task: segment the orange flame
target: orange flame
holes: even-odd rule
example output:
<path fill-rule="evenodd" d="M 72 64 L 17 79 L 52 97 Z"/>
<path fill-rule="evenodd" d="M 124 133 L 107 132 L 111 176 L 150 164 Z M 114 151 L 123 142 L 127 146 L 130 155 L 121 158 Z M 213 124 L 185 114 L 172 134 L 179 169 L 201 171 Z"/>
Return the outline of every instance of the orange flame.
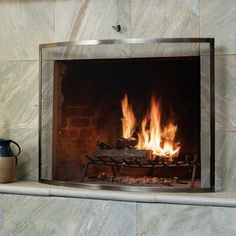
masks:
<path fill-rule="evenodd" d="M 177 126 L 171 123 L 170 123 L 162 129 L 161 126 L 161 115 L 160 104 L 154 96 L 152 96 L 149 110 L 144 118 L 141 123 L 141 130 L 138 134 L 138 142 L 135 148 L 140 149 L 151 150 L 155 159 L 155 156 L 157 156 L 166 158 L 171 161 L 176 157 L 178 157 L 180 149 L 181 148 L 178 143 L 175 143 L 175 137 L 177 130 Z M 133 111 L 132 107 L 128 103 L 128 99 L 126 93 L 122 101 L 122 110 L 124 118 L 122 119 L 123 129 L 123 138 L 131 138 L 134 132 L 135 128 L 136 120 Z"/>
<path fill-rule="evenodd" d="M 133 134 L 135 129 L 136 121 L 133 111 L 132 106 L 129 105 L 128 100 L 127 94 L 126 93 L 124 97 L 121 101 L 121 104 L 123 116 L 123 118 L 121 118 L 122 124 L 123 137 L 127 139 L 132 137 Z"/>

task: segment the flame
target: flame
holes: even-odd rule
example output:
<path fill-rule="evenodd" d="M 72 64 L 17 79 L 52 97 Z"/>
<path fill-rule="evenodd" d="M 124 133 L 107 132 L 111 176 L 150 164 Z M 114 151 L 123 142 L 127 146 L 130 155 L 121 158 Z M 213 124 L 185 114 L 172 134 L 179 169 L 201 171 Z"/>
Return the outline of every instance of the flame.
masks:
<path fill-rule="evenodd" d="M 122 128 L 123 134 L 122 136 L 127 139 L 131 138 L 133 134 L 135 129 L 136 121 L 133 110 L 132 106 L 129 105 L 128 100 L 127 94 L 125 94 L 125 95 L 121 101 L 122 112 L 123 114 L 123 118 L 121 118 L 122 124 Z"/>
<path fill-rule="evenodd" d="M 160 104 L 154 96 L 152 96 L 149 110 L 148 111 L 141 123 L 141 130 L 138 134 L 138 142 L 135 148 L 140 149 L 151 150 L 154 158 L 157 156 L 166 158 L 171 161 L 176 157 L 178 157 L 180 149 L 180 144 L 175 142 L 175 137 L 177 130 L 177 126 L 170 122 L 162 130 L 161 125 L 161 113 Z M 128 103 L 128 99 L 126 93 L 122 101 L 122 110 L 124 118 L 122 119 L 123 129 L 123 138 L 131 138 L 134 132 L 135 128 L 136 120 L 133 111 L 132 107 Z M 128 130 L 125 129 L 128 127 Z"/>

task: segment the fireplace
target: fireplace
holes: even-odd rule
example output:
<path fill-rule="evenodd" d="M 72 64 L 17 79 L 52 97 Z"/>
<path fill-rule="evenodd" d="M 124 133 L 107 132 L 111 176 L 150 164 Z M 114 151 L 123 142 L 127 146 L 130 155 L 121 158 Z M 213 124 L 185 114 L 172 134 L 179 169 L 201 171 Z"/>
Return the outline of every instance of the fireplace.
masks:
<path fill-rule="evenodd" d="M 41 45 L 41 79 L 40 128 L 39 145 L 40 181 L 50 183 L 93 188 L 158 191 L 208 191 L 214 189 L 214 39 L 130 39 L 121 40 L 83 41 Z M 149 51 L 150 47 L 156 50 L 161 44 L 160 54 L 147 53 L 134 53 L 138 46 Z M 173 45 L 167 53 L 163 53 L 164 45 Z M 205 63 L 199 51 L 204 53 L 204 57 L 209 57 L 209 64 Z M 193 53 L 190 49 L 189 45 L 198 49 Z M 182 54 L 178 52 L 180 47 L 185 49 Z M 205 44 L 210 46 L 208 48 L 201 46 Z"/>

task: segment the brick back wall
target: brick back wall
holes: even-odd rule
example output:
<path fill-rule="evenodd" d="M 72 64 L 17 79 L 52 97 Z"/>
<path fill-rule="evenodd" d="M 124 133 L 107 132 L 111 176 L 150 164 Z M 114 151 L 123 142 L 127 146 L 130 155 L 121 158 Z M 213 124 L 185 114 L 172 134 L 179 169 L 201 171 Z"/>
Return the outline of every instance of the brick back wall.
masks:
<path fill-rule="evenodd" d="M 59 132 L 58 139 L 59 143 L 58 148 L 58 158 L 57 177 L 58 179 L 62 178 L 67 180 L 72 178 L 76 179 L 81 177 L 81 173 L 86 163 L 85 153 L 92 155 L 94 153 L 90 151 L 95 150 L 96 144 L 94 141 L 97 132 L 95 122 L 95 117 L 94 110 L 92 104 L 88 104 L 87 100 L 89 97 L 82 97 L 79 103 L 70 102 L 72 103 L 63 104 L 62 111 L 62 121 L 59 127 Z M 61 96 L 66 96 L 66 93 Z"/>
<path fill-rule="evenodd" d="M 76 180 L 81 178 L 84 169 L 87 161 L 85 154 L 92 156 L 95 154 L 96 146 L 97 141 L 102 141 L 110 144 L 114 146 L 115 144 L 115 136 L 118 135 L 117 130 L 118 123 L 114 124 L 114 119 L 112 114 L 114 110 L 114 104 L 107 105 L 110 101 L 103 97 L 107 102 L 105 110 L 102 103 L 97 101 L 97 87 L 100 82 L 97 79 L 97 83 L 88 79 L 86 74 L 83 70 L 76 74 L 76 68 L 72 65 L 71 69 L 69 68 L 64 75 L 60 74 L 61 80 L 60 94 L 59 99 L 61 100 L 59 110 L 60 117 L 58 127 L 58 135 L 57 137 L 58 141 L 56 159 L 56 179 L 61 180 Z M 90 173 L 104 171 L 104 167 L 95 166 L 91 166 L 89 171 Z M 99 119 L 102 112 L 108 118 L 104 120 Z M 107 130 L 110 130 L 113 136 L 109 136 Z M 117 122 L 121 123 L 118 116 Z M 66 66 L 61 64 L 60 66 L 64 67 Z"/>

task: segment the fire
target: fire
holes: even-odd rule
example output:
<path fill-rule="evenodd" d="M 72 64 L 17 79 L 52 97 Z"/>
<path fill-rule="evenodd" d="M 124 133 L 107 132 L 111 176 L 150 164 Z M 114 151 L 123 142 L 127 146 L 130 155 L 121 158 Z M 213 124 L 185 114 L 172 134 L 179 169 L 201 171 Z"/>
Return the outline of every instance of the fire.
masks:
<path fill-rule="evenodd" d="M 147 113 L 141 123 L 141 130 L 137 133 L 138 137 L 138 142 L 135 148 L 140 149 L 151 150 L 155 159 L 155 156 L 157 156 L 166 158 L 171 161 L 176 157 L 178 157 L 180 149 L 181 148 L 179 144 L 175 142 L 175 137 L 177 130 L 177 126 L 170 122 L 163 128 L 161 128 L 161 113 L 160 104 L 154 96 L 152 96 L 149 109 Z M 129 105 L 126 93 L 121 103 L 123 115 L 122 121 L 123 135 L 124 138 L 131 138 L 135 131 L 136 119 L 133 112 L 133 108 Z"/>
<path fill-rule="evenodd" d="M 123 116 L 123 118 L 121 118 L 122 124 L 123 137 L 127 139 L 131 138 L 133 134 L 135 129 L 136 121 L 133 110 L 132 106 L 129 105 L 128 100 L 127 94 L 126 93 L 123 99 L 122 98 L 121 104 Z"/>

